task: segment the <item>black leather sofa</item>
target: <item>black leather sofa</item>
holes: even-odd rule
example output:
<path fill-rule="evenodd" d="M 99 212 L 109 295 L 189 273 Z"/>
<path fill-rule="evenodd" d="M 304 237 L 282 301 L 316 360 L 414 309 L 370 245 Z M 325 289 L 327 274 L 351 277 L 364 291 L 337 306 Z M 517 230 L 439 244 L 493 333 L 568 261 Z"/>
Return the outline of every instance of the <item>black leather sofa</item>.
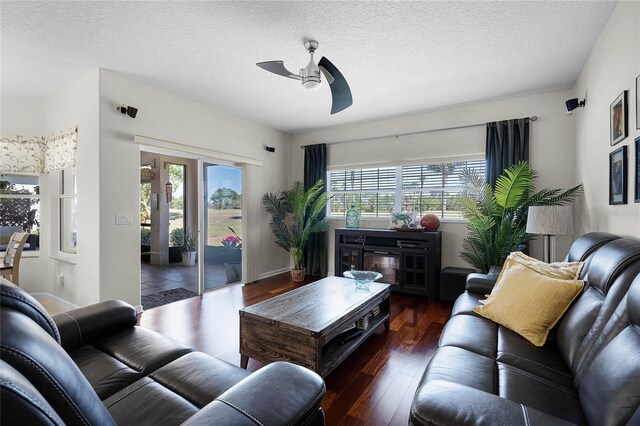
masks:
<path fill-rule="evenodd" d="M 325 417 L 319 405 L 325 393 L 324 380 L 314 372 L 289 363 L 273 363 L 252 374 L 240 368 L 201 353 L 149 330 L 136 326 L 136 310 L 122 301 L 109 301 L 50 317 L 38 302 L 18 287 L 2 284 L 0 288 L 1 303 L 0 316 L 0 412 L 2 424 L 55 425 L 107 425 L 120 424 L 135 425 L 208 424 L 233 425 L 323 425 Z"/>
<path fill-rule="evenodd" d="M 497 277 L 472 274 L 468 278 L 466 291 L 455 302 L 451 316 L 442 333 L 438 348 L 426 369 L 413 400 L 410 416 L 410 425 L 598 425 L 640 425 L 640 240 L 603 233 L 590 233 L 579 238 L 573 243 L 566 260 L 586 262 L 581 276 L 586 280 L 585 288 L 553 330 L 553 335 L 543 347 L 536 347 L 517 334 L 473 313 L 472 309 L 490 291 Z"/>

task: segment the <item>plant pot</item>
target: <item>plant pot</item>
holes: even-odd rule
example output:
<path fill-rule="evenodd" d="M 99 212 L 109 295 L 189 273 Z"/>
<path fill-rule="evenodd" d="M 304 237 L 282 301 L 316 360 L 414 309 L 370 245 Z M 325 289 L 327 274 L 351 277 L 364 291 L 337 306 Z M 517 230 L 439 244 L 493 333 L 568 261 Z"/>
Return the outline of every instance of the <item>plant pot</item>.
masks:
<path fill-rule="evenodd" d="M 196 251 L 191 251 L 193 252 L 187 252 L 183 253 L 182 258 L 182 265 L 185 266 L 192 266 L 195 264 L 196 256 Z"/>
<path fill-rule="evenodd" d="M 241 263 L 234 263 L 224 262 L 226 278 L 226 283 L 232 283 L 236 282 L 241 281 L 242 277 Z"/>
<path fill-rule="evenodd" d="M 295 282 L 299 282 L 304 281 L 306 270 L 307 269 L 292 269 L 291 272 L 292 280 Z"/>

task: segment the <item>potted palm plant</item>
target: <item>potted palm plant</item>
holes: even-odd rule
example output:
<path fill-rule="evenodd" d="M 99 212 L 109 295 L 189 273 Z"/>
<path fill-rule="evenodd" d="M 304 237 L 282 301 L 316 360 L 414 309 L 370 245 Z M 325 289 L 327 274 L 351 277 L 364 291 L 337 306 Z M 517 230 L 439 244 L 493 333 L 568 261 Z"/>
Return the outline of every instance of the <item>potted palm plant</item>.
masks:
<path fill-rule="evenodd" d="M 284 191 L 278 196 L 272 193 L 265 193 L 262 198 L 262 203 L 269 216 L 269 224 L 276 238 L 275 243 L 291 255 L 294 265 L 291 271 L 293 282 L 304 281 L 305 271 L 303 260 L 304 249 L 311 234 L 327 230 L 328 220 L 322 217 L 327 201 L 327 196 L 321 178 L 312 187 L 305 191 L 302 182 L 295 182 L 289 190 Z"/>
<path fill-rule="evenodd" d="M 192 232 L 191 233 L 188 228 L 184 231 L 183 244 L 181 247 L 182 258 L 182 262 L 183 266 L 192 266 L 195 264 L 197 248 L 197 237 L 196 233 Z"/>
<path fill-rule="evenodd" d="M 583 188 L 581 184 L 567 190 L 546 188 L 535 193 L 535 181 L 538 174 L 525 160 L 506 169 L 496 182 L 494 189 L 474 170 L 464 170 L 463 176 L 469 189 L 460 200 L 462 204 L 465 216 L 468 220 L 467 227 L 468 233 L 463 242 L 462 258 L 483 273 L 487 273 L 494 266 L 501 266 L 511 252 L 525 250 L 528 243 L 526 228 L 528 207 L 540 205 L 561 205 L 573 202 L 576 196 L 583 194 Z"/>

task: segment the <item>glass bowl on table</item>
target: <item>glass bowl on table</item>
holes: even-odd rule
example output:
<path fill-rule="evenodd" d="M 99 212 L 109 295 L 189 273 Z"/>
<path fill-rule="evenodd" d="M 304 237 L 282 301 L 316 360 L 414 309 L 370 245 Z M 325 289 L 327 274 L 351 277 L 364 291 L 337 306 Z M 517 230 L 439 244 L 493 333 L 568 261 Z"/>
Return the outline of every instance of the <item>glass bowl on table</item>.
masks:
<path fill-rule="evenodd" d="M 344 277 L 355 280 L 356 288 L 368 290 L 371 283 L 383 277 L 381 273 L 373 271 L 358 271 L 352 270 L 350 271 L 345 271 L 343 274 Z"/>

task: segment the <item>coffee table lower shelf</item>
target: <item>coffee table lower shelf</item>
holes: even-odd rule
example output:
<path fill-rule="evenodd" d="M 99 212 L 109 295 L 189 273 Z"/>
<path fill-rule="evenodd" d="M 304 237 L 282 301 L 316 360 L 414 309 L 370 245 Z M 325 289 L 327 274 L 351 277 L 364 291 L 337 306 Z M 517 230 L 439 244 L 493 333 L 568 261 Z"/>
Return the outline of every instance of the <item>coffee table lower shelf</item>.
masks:
<path fill-rule="evenodd" d="M 259 321 L 254 322 L 249 318 L 241 322 L 241 342 L 240 346 L 241 358 L 241 367 L 246 369 L 249 357 L 267 363 L 279 361 L 285 361 L 304 366 L 325 377 L 332 371 L 352 353 L 372 334 L 384 323 L 385 330 L 389 330 L 390 316 L 388 312 L 382 312 L 371 319 L 367 328 L 361 335 L 343 344 L 334 339 L 323 346 L 320 337 L 308 336 L 298 336 L 290 330 L 273 327 L 262 329 Z"/>

